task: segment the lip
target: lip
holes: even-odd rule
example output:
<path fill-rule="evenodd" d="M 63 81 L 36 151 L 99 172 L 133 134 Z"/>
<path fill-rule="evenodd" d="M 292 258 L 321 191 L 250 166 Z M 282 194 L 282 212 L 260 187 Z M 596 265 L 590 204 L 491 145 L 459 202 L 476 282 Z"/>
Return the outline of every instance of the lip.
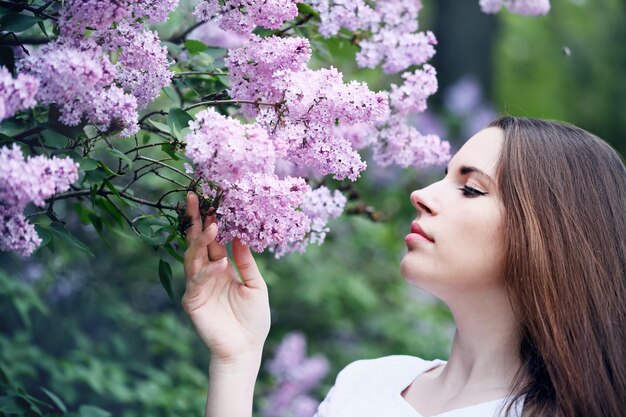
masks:
<path fill-rule="evenodd" d="M 416 235 L 418 235 L 428 241 L 432 243 L 434 243 L 434 239 L 424 231 L 421 227 L 417 222 L 413 222 L 411 225 L 411 234 Z M 410 235 L 406 237 L 408 238 Z"/>

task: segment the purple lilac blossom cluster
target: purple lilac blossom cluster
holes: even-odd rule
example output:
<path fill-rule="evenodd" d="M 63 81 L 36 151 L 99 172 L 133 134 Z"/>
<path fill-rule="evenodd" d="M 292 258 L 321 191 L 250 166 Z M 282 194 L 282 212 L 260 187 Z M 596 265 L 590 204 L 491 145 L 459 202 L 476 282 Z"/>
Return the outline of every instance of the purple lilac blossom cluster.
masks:
<path fill-rule="evenodd" d="M 60 35 L 55 41 L 18 62 L 20 70 L 39 79 L 41 86 L 37 98 L 41 103 L 58 105 L 61 113 L 60 122 L 70 126 L 78 125 L 84 117 L 100 129 L 106 130 L 112 127 L 122 127 L 121 136 L 131 136 L 139 130 L 137 112 L 158 96 L 162 87 L 169 84 L 173 75 L 168 69 L 171 64 L 167 58 L 167 49 L 161 45 L 157 34 L 145 28 L 144 20 L 154 23 L 164 20 L 177 5 L 179 0 L 156 1 L 152 0 L 139 1 L 123 0 L 69 0 L 61 8 L 59 21 Z"/>
<path fill-rule="evenodd" d="M 277 29 L 282 25 L 284 21 L 292 19 L 296 17 L 298 13 L 297 4 L 302 0 L 266 0 L 262 1 L 248 0 L 204 0 L 197 5 L 194 14 L 198 20 L 203 21 L 216 20 L 222 30 L 229 30 L 240 34 L 249 35 L 257 26 L 261 26 L 267 29 Z"/>
<path fill-rule="evenodd" d="M 298 241 L 290 242 L 290 245 L 278 245 L 271 248 L 277 258 L 289 253 L 298 251 L 303 254 L 309 244 L 316 244 L 320 245 L 324 242 L 326 235 L 330 230 L 328 226 L 329 220 L 339 217 L 343 212 L 347 199 L 340 191 L 336 190 L 333 192 L 323 185 L 315 189 L 310 189 L 305 196 L 303 203 L 300 206 L 301 211 L 310 219 L 310 231 Z"/>
<path fill-rule="evenodd" d="M 308 394 L 312 388 L 316 387 L 329 371 L 329 362 L 323 355 L 317 355 L 310 357 L 306 357 L 306 340 L 303 334 L 294 332 L 286 335 L 277 350 L 273 359 L 268 362 L 267 370 L 274 376 L 276 383 L 276 388 L 267 398 L 261 409 L 261 416 L 266 417 L 312 417 L 320 403 Z"/>
<path fill-rule="evenodd" d="M 377 130 L 364 124 L 356 124 L 352 126 L 339 126 L 357 149 L 372 146 L 374 160 L 383 166 L 397 164 L 406 167 L 421 167 L 431 164 L 441 164 L 449 159 L 449 143 L 432 134 L 424 135 L 408 122 L 415 114 L 423 112 L 426 108 L 426 99 L 438 89 L 435 69 L 426 63 L 435 53 L 436 40 L 432 32 L 419 32 L 418 15 L 422 5 L 420 1 L 404 0 L 377 1 L 372 8 L 364 3 L 348 3 L 342 0 L 309 0 L 310 4 L 320 12 L 320 33 L 326 37 L 337 34 L 340 28 L 370 32 L 370 36 L 360 42 L 361 49 L 357 55 L 357 63 L 363 67 L 374 67 L 382 63 L 382 69 L 388 73 L 401 72 L 412 66 L 423 65 L 422 69 L 402 73 L 404 83 L 400 86 L 392 85 L 389 94 L 390 112 L 376 122 Z"/>
<path fill-rule="evenodd" d="M 303 202 L 309 188 L 304 179 L 299 177 L 286 177 L 280 180 L 275 174 L 267 173 L 247 173 L 238 180 L 232 183 L 224 193 L 216 213 L 219 227 L 218 242 L 223 245 L 235 238 L 239 238 L 242 242 L 258 252 L 262 252 L 267 246 L 286 244 L 300 240 L 304 234 L 310 230 L 310 220 L 302 211 L 296 210 Z M 210 197 L 217 198 L 217 190 L 205 186 L 205 193 Z"/>
<path fill-rule="evenodd" d="M 265 107 L 262 111 L 250 106 L 246 110 L 247 115 L 257 115 L 257 122 L 266 127 L 270 134 L 286 151 L 283 157 L 293 164 L 309 167 L 320 175 L 333 174 L 336 179 L 350 178 L 353 182 L 365 168 L 364 163 L 349 141 L 337 134 L 336 125 L 349 125 L 359 123 L 373 124 L 388 112 L 388 105 L 385 93 L 372 93 L 365 84 L 357 82 L 344 83 L 341 74 L 334 68 L 315 70 L 308 69 L 306 65 L 310 57 L 311 50 L 308 40 L 304 38 L 282 39 L 274 36 L 265 38 L 252 36 L 250 42 L 244 46 L 231 51 L 225 61 L 228 68 L 232 97 L 257 102 L 283 102 L 279 110 Z"/>
<path fill-rule="evenodd" d="M 538 16 L 547 14 L 550 9 L 550 0 L 481 0 L 479 2 L 482 12 L 491 14 L 499 12 L 503 7 L 507 8 L 510 12 L 526 16 Z"/>
<path fill-rule="evenodd" d="M 23 74 L 19 74 L 15 79 L 5 67 L 0 67 L 0 121 L 13 116 L 16 112 L 32 107 L 36 105 L 36 101 L 35 97 L 39 87 L 39 80 L 29 75 Z"/>
<path fill-rule="evenodd" d="M 195 164 L 194 175 L 216 185 L 203 187 L 206 197 L 220 200 L 217 212 L 219 232 L 218 240 L 222 245 L 236 238 L 260 253 L 268 246 L 283 245 L 289 246 L 290 242 L 299 241 L 310 229 L 311 220 L 301 211 L 296 210 L 303 202 L 309 188 L 303 178 L 295 177 L 279 178 L 274 172 L 276 149 L 266 130 L 257 124 L 244 125 L 236 119 L 224 117 L 211 108 L 198 113 L 189 125 L 191 131 L 186 137 L 186 154 Z"/>
<path fill-rule="evenodd" d="M 252 34 L 248 43 L 239 48 L 231 50 L 225 60 L 229 73 L 231 96 L 237 99 L 264 104 L 243 106 L 245 116 L 257 118 L 255 124 L 245 125 L 234 119 L 222 116 L 212 110 L 200 112 L 190 124 L 190 132 L 187 136 L 186 154 L 195 164 L 194 175 L 213 185 L 204 192 L 213 197 L 218 186 L 223 192 L 218 211 L 220 229 L 218 240 L 223 243 L 237 236 L 258 252 L 268 247 L 277 257 L 293 251 L 303 252 L 307 244 L 322 242 L 328 230 L 326 226 L 328 219 L 338 216 L 345 204 L 345 198 L 338 192 L 331 196 L 323 190 L 311 190 L 301 177 L 303 187 L 293 185 L 293 175 L 320 176 L 332 174 L 335 178 L 355 180 L 366 166 L 348 139 L 343 137 L 337 127 L 358 124 L 372 125 L 388 113 L 387 94 L 371 92 L 365 84 L 356 82 L 344 83 L 341 74 L 334 68 L 315 70 L 306 67 L 312 51 L 308 40 L 303 38 L 259 37 Z M 268 193 L 272 193 L 272 200 L 280 202 L 280 216 L 271 215 L 270 210 L 276 210 L 267 198 Z M 328 204 L 325 215 L 314 208 Z M 300 192 L 297 203 L 293 196 L 296 191 Z M 261 179 L 268 181 L 264 186 Z"/>
<path fill-rule="evenodd" d="M 69 158 L 47 157 L 43 156 L 29 157 L 25 160 L 22 152 L 18 145 L 14 144 L 10 147 L 0 148 L 0 220 L 0 250 L 14 251 L 24 256 L 30 255 L 39 245 L 41 241 L 32 224 L 28 222 L 23 212 L 27 204 L 32 203 L 41 207 L 45 204 L 45 199 L 57 193 L 65 191 L 78 179 L 78 164 Z"/>
<path fill-rule="evenodd" d="M 348 2 L 344 0 L 309 0 L 308 3 L 320 13 L 320 34 L 325 37 L 336 35 L 342 27 L 352 31 L 360 30 L 372 33 L 369 37 L 361 41 L 359 45 L 361 49 L 356 56 L 357 64 L 362 67 L 372 68 L 382 63 L 383 70 L 387 73 L 396 73 L 414 65 L 421 65 L 434 56 L 435 52 L 436 39 L 431 32 L 419 32 L 418 15 L 422 5 L 421 1 L 411 0 L 378 0 L 373 8 L 361 0 L 354 2 Z"/>

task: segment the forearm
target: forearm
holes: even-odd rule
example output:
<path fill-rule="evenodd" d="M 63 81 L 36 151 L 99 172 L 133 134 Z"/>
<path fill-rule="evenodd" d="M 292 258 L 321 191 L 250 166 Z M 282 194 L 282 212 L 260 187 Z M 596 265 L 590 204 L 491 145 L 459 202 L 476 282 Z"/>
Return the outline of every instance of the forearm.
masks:
<path fill-rule="evenodd" d="M 209 386 L 205 413 L 205 417 L 251 417 L 254 389 L 260 366 L 262 351 L 251 353 L 235 362 L 224 362 L 216 359 L 211 361 L 209 368 Z"/>

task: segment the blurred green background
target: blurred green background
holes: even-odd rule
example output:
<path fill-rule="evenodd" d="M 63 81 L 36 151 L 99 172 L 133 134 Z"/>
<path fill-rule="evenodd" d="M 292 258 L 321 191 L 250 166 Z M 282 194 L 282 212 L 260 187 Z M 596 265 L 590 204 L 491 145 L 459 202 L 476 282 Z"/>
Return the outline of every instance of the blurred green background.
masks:
<path fill-rule="evenodd" d="M 208 353 L 199 341 L 178 302 L 185 287 L 181 264 L 173 260 L 175 302 L 171 301 L 158 280 L 159 255 L 123 228 L 114 225 L 101 236 L 80 222 L 71 203 L 57 208 L 72 232 L 90 248 L 95 257 L 56 242 L 54 253 L 46 249 L 27 259 L 0 252 L 0 375 L 9 385 L 51 405 L 57 396 L 65 405 L 39 406 L 43 415 L 64 415 L 63 408 L 83 416 L 145 416 L 202 415 L 207 384 Z M 420 19 L 421 28 L 433 30 L 440 42 L 434 64 L 439 73 L 440 91 L 430 101 L 429 113 L 415 121 L 425 132 L 438 131 L 456 148 L 498 113 L 567 120 L 603 137 L 622 153 L 626 154 L 626 24 L 626 7 L 622 0 L 554 0 L 552 12 L 546 17 L 528 18 L 504 12 L 492 17 L 479 12 L 478 1 L 426 0 Z M 398 268 L 405 249 L 403 238 L 415 213 L 408 200 L 409 192 L 441 177 L 444 167 L 420 171 L 378 168 L 371 163 L 368 171 L 352 188 L 362 202 L 383 216 L 376 223 L 363 216 L 344 216 L 330 225 L 332 230 L 324 246 L 310 248 L 305 255 L 292 255 L 277 261 L 267 254 L 256 256 L 269 286 L 274 324 L 265 350 L 268 358 L 286 333 L 299 330 L 307 336 L 309 353 L 322 353 L 330 359 L 332 370 L 315 393 L 321 400 L 340 369 L 353 360 L 395 354 L 406 354 L 445 359 L 454 327 L 445 306 L 404 282 Z M 387 88 L 391 80 L 378 71 L 356 69 L 353 60 L 355 49 L 344 40 L 319 40 L 334 58 L 319 53 L 315 66 L 336 65 L 350 79 L 367 80 L 373 88 Z M 272 378 L 263 368 L 257 388 L 259 400 L 272 388 Z M 181 16 L 173 16 L 171 25 L 159 29 L 171 34 L 184 25 Z M 3 396 L 0 408 L 13 406 Z"/>

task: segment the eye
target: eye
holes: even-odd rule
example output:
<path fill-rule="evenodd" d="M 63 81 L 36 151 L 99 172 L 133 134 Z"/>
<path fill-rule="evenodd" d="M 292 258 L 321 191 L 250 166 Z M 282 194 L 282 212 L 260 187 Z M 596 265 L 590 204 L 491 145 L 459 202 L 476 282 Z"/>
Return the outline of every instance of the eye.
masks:
<path fill-rule="evenodd" d="M 463 192 L 463 196 L 471 198 L 474 197 L 483 196 L 487 194 L 486 192 L 483 192 L 476 189 L 470 186 L 466 185 L 462 186 L 464 187 L 458 188 Z"/>

